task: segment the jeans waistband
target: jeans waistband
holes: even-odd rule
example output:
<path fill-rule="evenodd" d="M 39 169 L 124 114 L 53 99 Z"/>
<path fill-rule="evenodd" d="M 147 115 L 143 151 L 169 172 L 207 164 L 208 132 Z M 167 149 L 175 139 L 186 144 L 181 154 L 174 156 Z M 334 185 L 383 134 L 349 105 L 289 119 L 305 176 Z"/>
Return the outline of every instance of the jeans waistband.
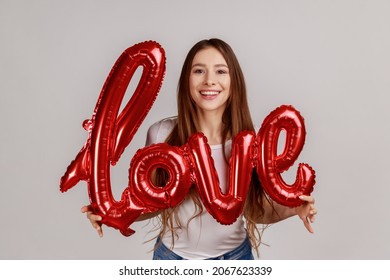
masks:
<path fill-rule="evenodd" d="M 252 253 L 252 249 L 249 238 L 247 236 L 242 244 L 236 248 L 226 253 L 216 257 L 209 258 L 206 260 L 253 260 L 254 258 Z M 155 246 L 155 250 L 153 256 L 153 260 L 184 260 L 184 258 L 175 253 L 168 248 L 161 242 L 160 238 L 158 238 Z"/>
<path fill-rule="evenodd" d="M 252 249 L 250 241 L 248 237 L 247 236 L 241 245 L 240 245 L 236 248 L 224 254 L 217 257 L 211 258 L 208 259 L 210 260 L 253 260 L 254 258 L 253 259 Z"/>

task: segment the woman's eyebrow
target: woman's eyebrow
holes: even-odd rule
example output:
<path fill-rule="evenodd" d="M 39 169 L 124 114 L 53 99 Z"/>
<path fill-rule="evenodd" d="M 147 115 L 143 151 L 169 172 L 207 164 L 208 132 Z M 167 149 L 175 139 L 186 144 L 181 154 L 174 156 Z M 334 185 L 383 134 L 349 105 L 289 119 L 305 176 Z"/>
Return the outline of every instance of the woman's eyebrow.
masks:
<path fill-rule="evenodd" d="M 216 67 L 224 67 L 228 68 L 229 67 L 225 64 L 217 64 L 213 66 Z"/>
<path fill-rule="evenodd" d="M 206 67 L 206 64 L 201 63 L 197 63 L 191 66 L 193 67 L 190 68 L 199 67 Z M 229 67 L 225 64 L 217 64 L 213 66 L 216 67 L 224 67 L 228 68 Z"/>

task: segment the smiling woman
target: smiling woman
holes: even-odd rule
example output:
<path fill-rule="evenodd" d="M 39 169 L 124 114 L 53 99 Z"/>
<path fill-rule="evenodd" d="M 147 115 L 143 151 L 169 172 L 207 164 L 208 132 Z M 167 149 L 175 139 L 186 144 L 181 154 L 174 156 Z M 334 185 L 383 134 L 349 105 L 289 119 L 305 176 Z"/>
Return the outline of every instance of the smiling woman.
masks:
<path fill-rule="evenodd" d="M 191 136 L 200 131 L 207 137 L 214 166 L 208 165 L 210 169 L 215 168 L 219 180 L 221 193 L 226 194 L 229 188 L 229 159 L 235 150 L 232 139 L 244 130 L 255 133 L 249 110 L 243 73 L 234 52 L 228 44 L 219 39 L 201 40 L 191 48 L 184 62 L 178 85 L 178 117 L 164 119 L 152 125 L 148 131 L 146 145 L 165 142 L 172 146 L 182 147 Z M 274 223 L 298 214 L 308 230 L 313 231 L 310 225 L 316 214 L 313 197 L 301 196 L 303 204 L 295 209 L 283 206 L 271 200 L 265 193 L 257 176 L 253 173 L 254 177 L 249 175 L 249 188 L 243 210 L 237 219 L 227 225 L 221 224 L 205 209 L 205 205 L 195 187 L 191 186 L 183 202 L 170 208 L 162 210 L 154 215 L 140 215 L 139 220 L 149 219 L 155 215 L 158 219 L 158 234 L 153 259 L 253 259 L 252 248 L 257 250 L 261 242 L 258 224 Z M 84 206 L 81 211 L 86 213 L 92 224 L 102 236 L 101 218 L 93 213 L 90 206 Z M 154 183 L 158 186 L 165 186 L 169 179 L 163 170 L 156 169 Z"/>

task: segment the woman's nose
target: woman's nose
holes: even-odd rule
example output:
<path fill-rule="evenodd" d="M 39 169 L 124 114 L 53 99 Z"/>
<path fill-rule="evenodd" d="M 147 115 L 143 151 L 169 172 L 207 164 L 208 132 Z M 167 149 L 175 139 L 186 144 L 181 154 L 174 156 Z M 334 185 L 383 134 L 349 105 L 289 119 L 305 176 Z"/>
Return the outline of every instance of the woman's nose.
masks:
<path fill-rule="evenodd" d="M 215 79 L 212 74 L 209 73 L 205 75 L 205 85 L 214 85 L 216 84 Z"/>

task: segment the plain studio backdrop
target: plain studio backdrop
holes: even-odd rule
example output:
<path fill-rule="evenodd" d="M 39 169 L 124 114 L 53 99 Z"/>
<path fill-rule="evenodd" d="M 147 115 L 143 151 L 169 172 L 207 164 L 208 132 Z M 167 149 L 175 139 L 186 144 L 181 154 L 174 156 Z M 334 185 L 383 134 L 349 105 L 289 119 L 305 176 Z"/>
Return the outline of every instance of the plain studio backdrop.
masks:
<path fill-rule="evenodd" d="M 119 55 L 127 48 L 139 42 L 153 40 L 159 42 L 166 51 L 167 69 L 163 85 L 156 102 L 116 167 L 111 168 L 111 183 L 117 200 L 127 184 L 129 163 L 136 150 L 143 147 L 147 129 L 153 122 L 176 114 L 176 88 L 180 70 L 186 54 L 194 43 L 205 38 L 218 37 L 229 43 L 235 51 L 245 75 L 253 120 L 259 126 L 270 111 L 283 104 L 292 104 L 305 118 L 307 136 L 303 150 L 296 163 L 307 162 L 316 170 L 317 180 L 313 194 L 318 212 L 313 234 L 308 233 L 299 218 L 294 217 L 271 226 L 264 231 L 260 259 L 390 259 L 390 187 L 388 182 L 390 151 L 389 105 L 390 75 L 390 0 L 310 0 L 182 1 L 178 0 L 164 1 L 97 0 L 79 1 L 36 1 L 0 0 L 0 120 L 1 124 L 0 169 L 0 259 L 150 259 L 153 242 L 146 242 L 156 234 L 150 232 L 152 224 L 136 223 L 131 226 L 137 231 L 132 237 L 123 237 L 118 230 L 104 227 L 104 238 L 100 239 L 79 208 L 89 203 L 86 181 L 81 182 L 66 193 L 59 192 L 59 182 L 67 167 L 85 143 L 88 135 L 81 125 L 84 120 L 91 117 L 99 94 L 108 74 Z M 285 175 L 287 181 L 296 176 L 295 164 Z M 126 103 L 137 81 L 135 76 L 124 99 Z"/>

